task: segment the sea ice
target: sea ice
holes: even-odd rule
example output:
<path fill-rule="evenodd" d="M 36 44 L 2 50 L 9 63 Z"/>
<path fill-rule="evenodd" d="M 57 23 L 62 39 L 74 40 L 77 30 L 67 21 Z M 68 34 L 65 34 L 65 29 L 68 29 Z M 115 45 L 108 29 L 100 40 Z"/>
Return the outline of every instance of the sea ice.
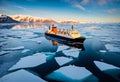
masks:
<path fill-rule="evenodd" d="M 62 52 L 67 56 L 78 57 L 81 49 L 71 49 L 67 50 L 63 50 Z"/>
<path fill-rule="evenodd" d="M 65 64 L 66 63 L 70 62 L 72 59 L 63 57 L 55 57 L 55 59 L 60 66 Z"/>
<path fill-rule="evenodd" d="M 0 53 L 0 57 L 1 56 L 5 54 L 8 54 L 10 52 L 6 51 L 1 51 Z"/>
<path fill-rule="evenodd" d="M 16 64 L 9 69 L 9 70 L 13 70 L 21 68 L 25 68 L 32 67 L 39 65 L 46 62 L 46 58 L 45 54 L 40 53 L 36 53 L 36 54 L 31 55 L 33 56 L 29 56 L 19 59 L 21 60 L 16 63 L 18 64 Z"/>
<path fill-rule="evenodd" d="M 106 44 L 105 46 L 108 51 L 113 52 L 120 52 L 120 48 L 115 47 L 111 44 Z"/>
<path fill-rule="evenodd" d="M 108 51 L 104 50 L 99 50 L 99 52 L 100 52 L 104 53 Z"/>
<path fill-rule="evenodd" d="M 25 49 L 21 52 L 23 53 L 27 53 L 25 52 L 31 51 L 29 49 Z"/>
<path fill-rule="evenodd" d="M 40 44 L 41 42 L 42 37 L 38 38 L 30 39 L 23 39 L 23 41 L 31 41 L 36 42 Z"/>
<path fill-rule="evenodd" d="M 58 48 L 56 52 L 58 52 L 69 48 L 70 47 L 63 45 L 65 46 L 58 46 Z"/>
<path fill-rule="evenodd" d="M 66 76 L 71 78 L 72 79 L 76 79 L 80 80 L 83 79 L 88 76 L 91 75 L 91 72 L 90 72 L 86 69 L 83 67 L 77 67 L 73 65 L 69 65 L 71 66 L 66 66 L 59 69 L 54 72 L 59 72 L 65 75 Z"/>
<path fill-rule="evenodd" d="M 40 52 L 47 55 L 55 55 L 55 52 Z"/>
<path fill-rule="evenodd" d="M 0 82 L 46 82 L 46 81 L 37 76 L 36 76 L 33 74 L 29 72 L 22 69 L 17 71 L 6 75 L 1 78 L 0 77 Z"/>
<path fill-rule="evenodd" d="M 0 47 L 1 47 L 7 44 L 7 42 L 0 42 Z"/>
<path fill-rule="evenodd" d="M 4 38 L 0 37 L 0 42 L 5 42 L 7 40 Z"/>
<path fill-rule="evenodd" d="M 119 68 L 109 64 L 103 62 L 95 61 L 94 62 L 99 69 L 102 70 L 115 69 L 119 69 Z"/>
<path fill-rule="evenodd" d="M 10 48 L 6 48 L 3 50 L 8 51 L 20 50 L 24 49 L 24 46 L 19 46 L 17 47 Z"/>

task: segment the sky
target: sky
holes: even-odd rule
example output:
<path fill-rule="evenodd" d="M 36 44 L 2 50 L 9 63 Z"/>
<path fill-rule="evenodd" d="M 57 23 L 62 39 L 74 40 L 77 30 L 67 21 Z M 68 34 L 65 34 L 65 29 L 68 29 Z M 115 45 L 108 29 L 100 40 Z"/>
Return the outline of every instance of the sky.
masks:
<path fill-rule="evenodd" d="M 36 17 L 45 18 L 49 18 L 55 20 L 73 20 L 81 22 L 120 22 L 120 0 L 0 0 L 0 14 L 11 15 L 28 15 Z"/>

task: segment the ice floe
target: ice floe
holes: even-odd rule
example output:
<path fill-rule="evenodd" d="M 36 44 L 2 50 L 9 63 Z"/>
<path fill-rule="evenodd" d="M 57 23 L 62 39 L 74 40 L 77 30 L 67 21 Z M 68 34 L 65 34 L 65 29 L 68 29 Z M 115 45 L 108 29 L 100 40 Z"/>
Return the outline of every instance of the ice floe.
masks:
<path fill-rule="evenodd" d="M 108 51 L 113 52 L 120 52 L 120 48 L 116 47 L 115 47 L 111 44 L 106 44 L 105 46 Z"/>
<path fill-rule="evenodd" d="M 70 62 L 71 60 L 72 62 L 72 59 L 63 57 L 55 57 L 55 59 L 60 66 L 65 64 L 66 63 Z"/>
<path fill-rule="evenodd" d="M 47 55 L 55 55 L 55 52 L 40 52 Z"/>
<path fill-rule="evenodd" d="M 108 51 L 104 50 L 99 50 L 99 52 L 100 52 L 104 53 Z"/>
<path fill-rule="evenodd" d="M 8 54 L 10 52 L 6 51 L 1 51 L 0 53 L 0 57 L 1 56 L 5 54 Z"/>
<path fill-rule="evenodd" d="M 40 44 L 42 39 L 42 37 L 38 38 L 36 38 L 30 39 L 23 39 L 23 41 L 31 41 L 36 42 Z"/>
<path fill-rule="evenodd" d="M 3 46 L 7 44 L 7 42 L 0 42 L 0 46 Z"/>
<path fill-rule="evenodd" d="M 63 50 L 62 52 L 67 56 L 78 57 L 81 49 L 71 49 L 67 50 Z"/>
<path fill-rule="evenodd" d="M 46 81 L 35 75 L 29 72 L 22 69 L 17 71 L 6 75 L 1 78 L 0 77 L 0 82 L 46 82 Z"/>
<path fill-rule="evenodd" d="M 0 37 L 0 42 L 5 42 L 7 40 L 4 38 Z"/>
<path fill-rule="evenodd" d="M 115 69 L 120 69 L 120 68 L 114 66 L 103 62 L 95 61 L 94 62 L 99 69 L 102 70 Z"/>
<path fill-rule="evenodd" d="M 36 54 L 31 55 L 33 56 L 28 56 L 20 59 L 16 64 L 12 66 L 9 70 L 13 70 L 21 68 L 25 68 L 37 66 L 41 64 L 46 62 L 46 58 L 45 54 L 40 53 L 36 53 Z"/>
<path fill-rule="evenodd" d="M 55 52 L 40 52 L 46 55 L 46 61 L 51 60 L 53 57 L 54 59 L 55 54 L 56 56 Z"/>
<path fill-rule="evenodd" d="M 26 31 L 16 30 L 9 30 L 3 34 L 5 35 L 5 36 L 14 38 L 18 38 L 25 39 L 37 37 L 38 35 L 33 33 L 33 32 Z"/>
<path fill-rule="evenodd" d="M 69 46 L 64 46 L 66 45 L 62 46 L 58 46 L 58 48 L 56 52 L 58 52 L 69 48 Z"/>
<path fill-rule="evenodd" d="M 91 75 L 91 72 L 90 72 L 86 69 L 83 67 L 77 67 L 73 65 L 69 65 L 71 66 L 66 66 L 59 69 L 54 72 L 59 72 L 66 76 L 71 78 L 72 79 L 79 79 L 77 80 L 83 79 L 88 76 Z"/>
<path fill-rule="evenodd" d="M 25 53 L 31 50 L 29 49 L 25 49 L 21 51 L 23 52 L 21 53 Z"/>
<path fill-rule="evenodd" d="M 19 46 L 17 47 L 10 48 L 6 48 L 3 50 L 8 51 L 20 50 L 24 49 L 24 46 Z"/>

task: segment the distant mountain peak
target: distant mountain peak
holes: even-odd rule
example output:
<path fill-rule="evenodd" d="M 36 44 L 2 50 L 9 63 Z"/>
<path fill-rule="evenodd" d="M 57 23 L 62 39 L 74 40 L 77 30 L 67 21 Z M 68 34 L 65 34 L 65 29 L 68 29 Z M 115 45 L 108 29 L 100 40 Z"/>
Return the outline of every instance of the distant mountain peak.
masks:
<path fill-rule="evenodd" d="M 9 17 L 7 15 L 0 14 L 0 18 L 2 18 Z"/>
<path fill-rule="evenodd" d="M 19 22 L 6 15 L 0 14 L 0 23 L 17 23 Z"/>

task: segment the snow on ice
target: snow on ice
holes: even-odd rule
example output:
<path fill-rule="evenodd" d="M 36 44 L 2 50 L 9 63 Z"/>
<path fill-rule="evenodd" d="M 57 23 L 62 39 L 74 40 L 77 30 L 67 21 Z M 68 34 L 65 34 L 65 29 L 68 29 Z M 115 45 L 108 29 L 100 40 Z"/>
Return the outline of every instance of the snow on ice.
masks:
<path fill-rule="evenodd" d="M 66 45 L 62 46 L 58 46 L 57 52 L 64 50 L 69 48 L 69 46 L 64 46 Z"/>
<path fill-rule="evenodd" d="M 103 62 L 95 61 L 94 62 L 99 69 L 100 67 L 100 70 L 104 70 L 113 69 L 119 69 L 119 68 L 109 64 Z"/>
<path fill-rule="evenodd" d="M 55 57 L 55 59 L 60 66 L 65 64 L 66 63 L 70 62 L 72 59 L 63 57 Z"/>
<path fill-rule="evenodd" d="M 63 74 L 68 77 L 72 78 L 73 79 L 79 79 L 77 80 L 83 79 L 88 76 L 91 75 L 91 72 L 90 72 L 86 69 L 83 67 L 77 67 L 73 65 L 69 65 L 71 66 L 66 66 L 59 69 L 54 72 L 59 72 Z"/>
<path fill-rule="evenodd" d="M 63 50 L 62 52 L 67 56 L 78 57 L 81 49 L 71 49 L 67 50 Z"/>
<path fill-rule="evenodd" d="M 10 51 L 19 50 L 23 50 L 24 48 L 24 46 L 17 46 L 19 47 L 7 48 L 3 49 L 6 51 Z"/>
<path fill-rule="evenodd" d="M 115 47 L 111 44 L 106 44 L 105 46 L 108 51 L 113 52 L 120 52 L 120 48 L 116 47 Z"/>
<path fill-rule="evenodd" d="M 0 79 L 0 82 L 46 82 L 46 81 L 37 76 L 36 76 L 33 74 L 29 72 L 22 69 L 20 70 L 19 70 L 15 72 L 8 74 L 4 76 Z"/>
<path fill-rule="evenodd" d="M 21 60 L 16 63 L 18 64 L 16 64 L 12 67 L 8 70 L 13 70 L 21 68 L 24 68 L 37 66 L 41 64 L 46 62 L 46 58 L 45 54 L 40 53 L 36 53 L 36 54 L 31 55 L 33 56 L 29 56 L 19 59 Z"/>

